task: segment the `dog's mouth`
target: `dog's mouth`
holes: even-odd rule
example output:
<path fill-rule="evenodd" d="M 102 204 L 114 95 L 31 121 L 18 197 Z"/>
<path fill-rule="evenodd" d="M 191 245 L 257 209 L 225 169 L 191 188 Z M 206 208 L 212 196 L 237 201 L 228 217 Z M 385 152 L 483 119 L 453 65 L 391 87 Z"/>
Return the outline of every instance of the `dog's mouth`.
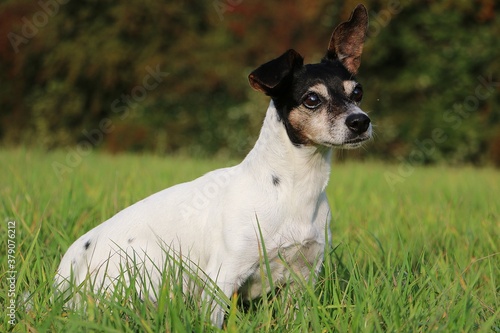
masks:
<path fill-rule="evenodd" d="M 368 135 L 364 135 L 362 136 L 357 136 L 357 137 L 344 140 L 342 143 L 338 144 L 334 144 L 330 143 L 326 145 L 328 146 L 332 146 L 336 148 L 349 149 L 353 149 L 361 147 L 363 143 L 371 138 L 372 137 Z"/>
<path fill-rule="evenodd" d="M 367 138 L 359 138 L 355 139 L 348 140 L 341 145 L 341 148 L 348 149 L 353 149 L 358 148 L 362 146 L 363 142 L 364 142 L 369 139 Z"/>
<path fill-rule="evenodd" d="M 361 144 L 363 142 L 368 140 L 369 138 L 369 136 L 359 136 L 353 139 L 345 140 L 342 145 L 347 145 L 352 144 L 356 145 L 357 144 Z"/>

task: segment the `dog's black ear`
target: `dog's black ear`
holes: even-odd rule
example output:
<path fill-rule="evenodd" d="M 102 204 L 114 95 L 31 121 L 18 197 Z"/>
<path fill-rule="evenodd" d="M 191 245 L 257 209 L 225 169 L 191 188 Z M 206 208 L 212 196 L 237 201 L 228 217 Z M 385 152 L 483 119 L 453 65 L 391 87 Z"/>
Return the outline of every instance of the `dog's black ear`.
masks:
<path fill-rule="evenodd" d="M 250 84 L 254 89 L 265 93 L 270 96 L 275 96 L 287 82 L 290 82 L 292 78 L 293 72 L 303 66 L 303 57 L 293 49 L 290 49 L 281 56 L 262 65 L 249 74 L 249 80 Z"/>
<path fill-rule="evenodd" d="M 357 72 L 360 65 L 360 59 L 368 27 L 368 14 L 364 5 L 359 4 L 353 11 L 349 20 L 340 24 L 334 31 L 331 37 L 327 53 L 323 60 L 331 61 L 338 60 L 342 62 L 342 63 L 351 74 L 355 75 Z"/>

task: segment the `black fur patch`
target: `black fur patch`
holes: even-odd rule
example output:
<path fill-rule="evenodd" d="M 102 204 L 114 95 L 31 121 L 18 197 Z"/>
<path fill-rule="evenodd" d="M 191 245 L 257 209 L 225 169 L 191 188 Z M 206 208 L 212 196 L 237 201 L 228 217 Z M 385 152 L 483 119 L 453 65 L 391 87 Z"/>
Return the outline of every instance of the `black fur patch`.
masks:
<path fill-rule="evenodd" d="M 90 248 L 91 241 L 89 240 L 88 239 L 84 245 L 84 249 L 87 250 L 88 250 L 89 246 Z"/>
<path fill-rule="evenodd" d="M 280 179 L 278 176 L 274 175 L 272 175 L 272 182 L 274 186 L 278 186 L 279 185 L 281 180 Z"/>

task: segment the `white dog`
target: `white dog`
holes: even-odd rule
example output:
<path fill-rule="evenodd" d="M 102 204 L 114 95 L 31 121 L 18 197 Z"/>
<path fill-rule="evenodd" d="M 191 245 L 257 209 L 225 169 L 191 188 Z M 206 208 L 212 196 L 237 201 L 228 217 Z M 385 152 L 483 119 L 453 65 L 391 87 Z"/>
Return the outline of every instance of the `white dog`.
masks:
<path fill-rule="evenodd" d="M 274 283 L 286 282 L 291 270 L 308 278 L 311 272 L 318 272 L 323 256 L 324 249 L 330 239 L 329 225 L 330 213 L 325 191 L 329 179 L 332 148 L 355 148 L 371 137 L 370 118 L 358 107 L 362 97 L 362 87 L 353 79 L 358 69 L 367 27 L 368 15 L 364 6 L 358 5 L 349 20 L 339 25 L 334 31 L 326 54 L 320 63 L 304 65 L 302 57 L 292 49 L 249 74 L 250 86 L 272 97 L 257 143 L 240 165 L 211 172 L 193 181 L 177 185 L 152 195 L 125 209 L 81 237 L 68 249 L 61 262 L 56 277 L 57 288 L 63 292 L 90 279 L 96 289 L 113 288 L 113 282 L 126 267 L 134 266 L 139 271 L 146 272 L 153 291 L 157 286 L 166 260 L 174 255 L 185 258 L 195 270 L 202 270 L 205 279 L 210 278 L 228 298 L 237 291 L 245 297 L 254 298 L 267 291 L 268 286 L 262 286 L 259 266 L 262 248 L 264 243 Z M 212 315 L 213 323 L 222 327 L 225 312 L 221 306 L 215 304 Z M 154 298 L 152 290 L 141 290 L 147 297 Z"/>

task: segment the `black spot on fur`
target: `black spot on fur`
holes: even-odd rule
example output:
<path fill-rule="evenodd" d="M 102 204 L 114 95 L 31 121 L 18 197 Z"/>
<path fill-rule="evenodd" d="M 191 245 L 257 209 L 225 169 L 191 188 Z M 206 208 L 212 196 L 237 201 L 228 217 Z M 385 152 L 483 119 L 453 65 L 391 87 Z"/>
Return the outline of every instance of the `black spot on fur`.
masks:
<path fill-rule="evenodd" d="M 272 175 L 272 182 L 274 186 L 278 186 L 280 183 L 280 178 L 274 175 Z"/>
<path fill-rule="evenodd" d="M 89 240 L 88 239 L 84 245 L 84 249 L 87 250 L 88 250 L 89 246 L 90 248 L 91 241 Z"/>
<path fill-rule="evenodd" d="M 130 238 L 127 240 L 128 244 L 130 244 L 136 239 L 134 238 Z"/>

